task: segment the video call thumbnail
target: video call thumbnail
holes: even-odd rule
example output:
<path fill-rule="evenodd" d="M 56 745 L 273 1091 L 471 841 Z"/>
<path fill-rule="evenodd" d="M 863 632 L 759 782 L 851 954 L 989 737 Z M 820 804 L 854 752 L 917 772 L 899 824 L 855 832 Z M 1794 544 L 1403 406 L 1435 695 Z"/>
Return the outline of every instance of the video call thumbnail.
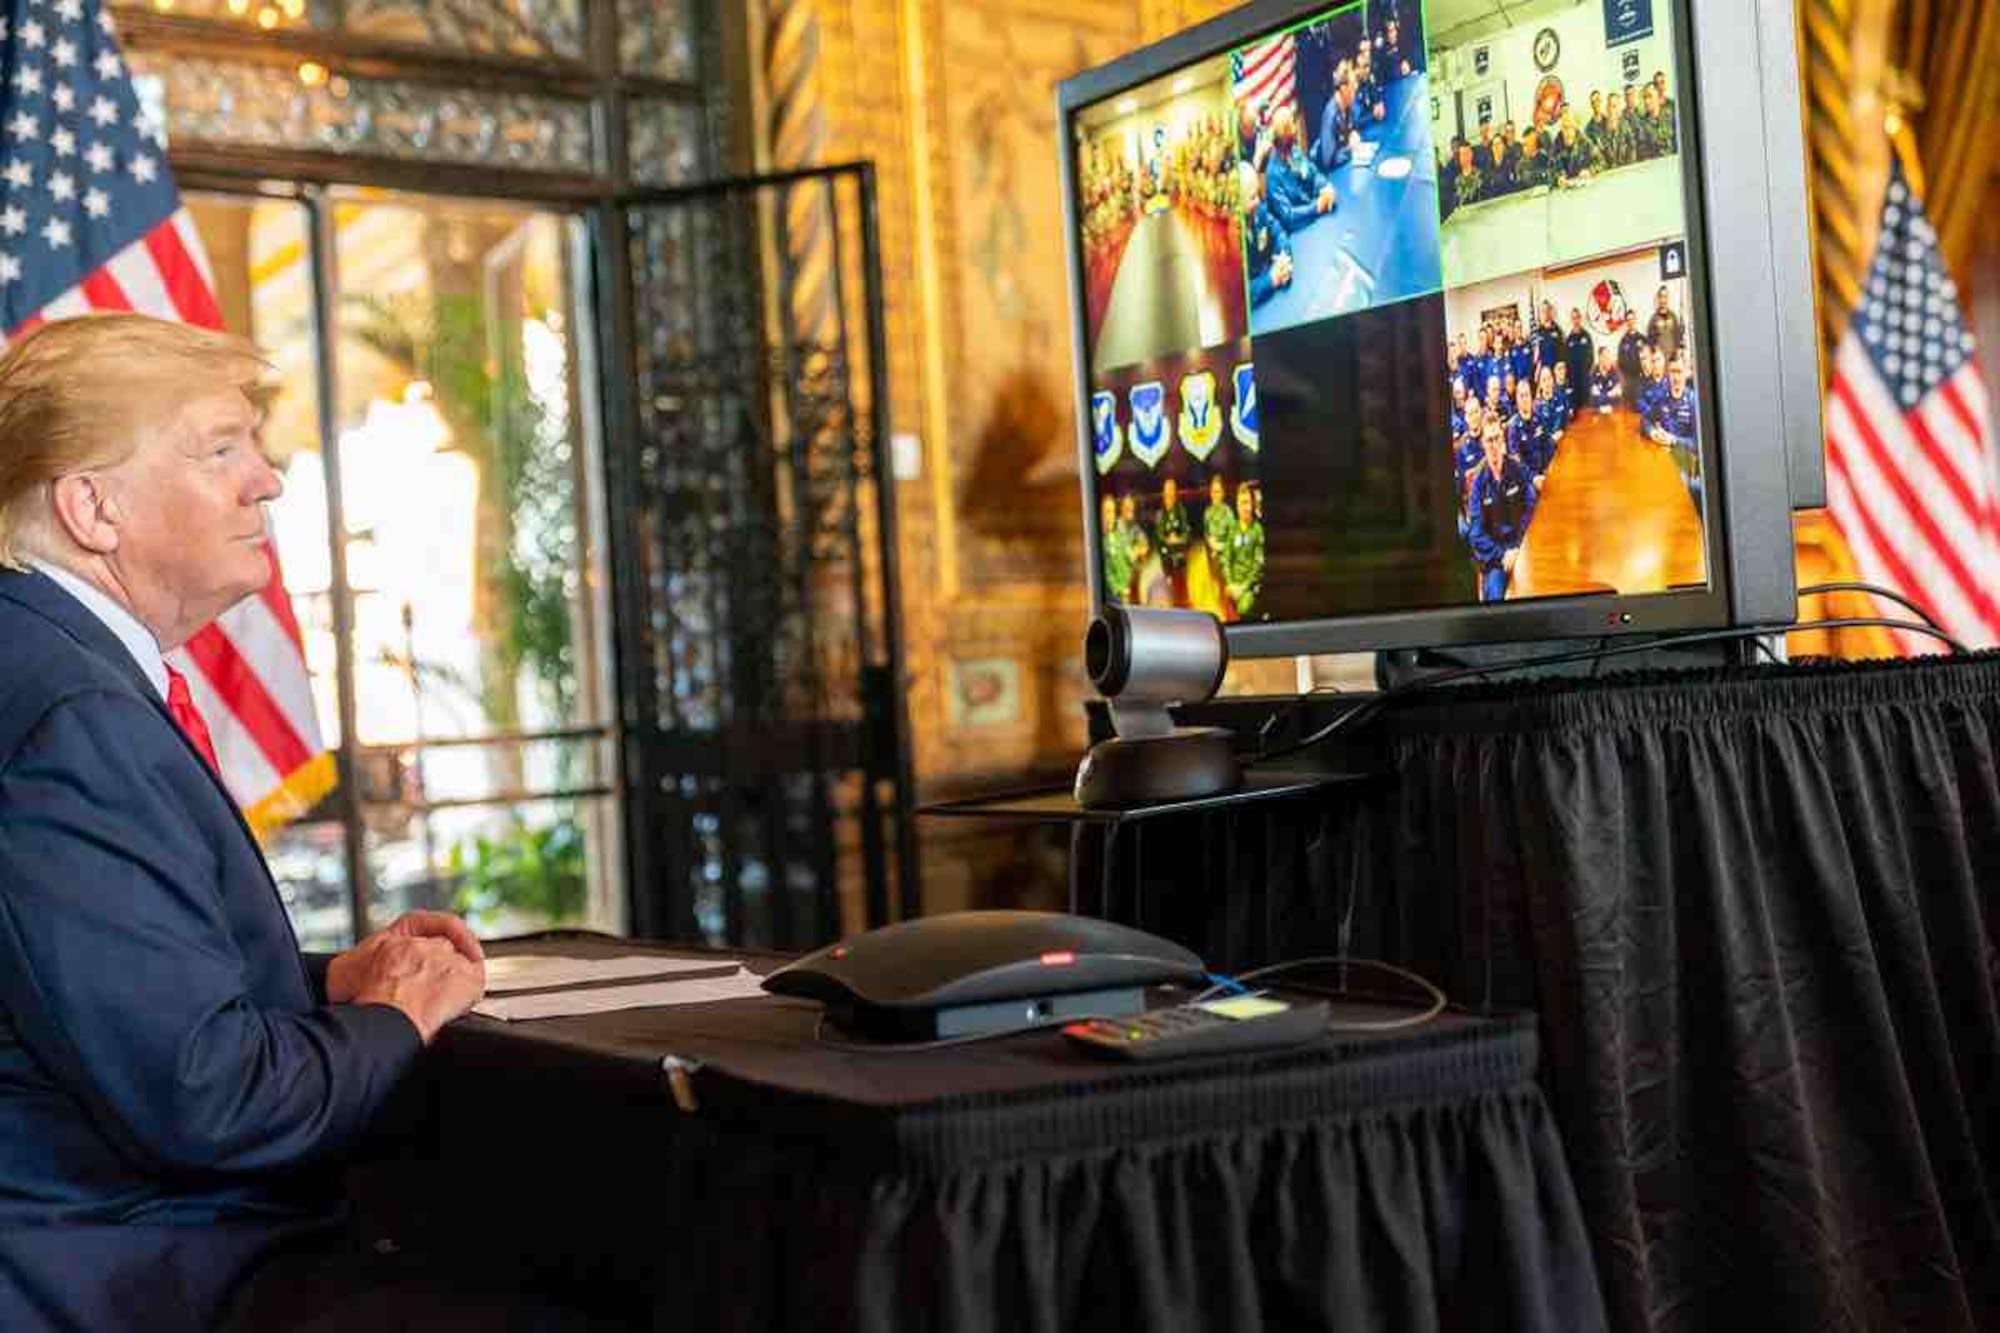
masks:
<path fill-rule="evenodd" d="M 1673 66 L 1672 5 L 1663 0 L 1617 5 L 1577 5 L 1571 0 L 1533 0 L 1507 8 L 1511 26 L 1499 27 L 1491 0 L 1430 0 L 1427 9 L 1437 54 L 1433 76 L 1432 141 L 1437 145 L 1442 269 L 1446 287 L 1474 283 L 1686 234 L 1679 97 L 1667 72 Z"/>
<path fill-rule="evenodd" d="M 1111 373 L 1094 393 L 1091 405 L 1102 587 L 1108 599 L 1131 605 L 1204 608 L 1225 621 L 1262 618 L 1260 602 L 1264 579 L 1264 543 L 1258 479 L 1261 444 L 1259 403 L 1249 341 L 1162 357 Z"/>
<path fill-rule="evenodd" d="M 1365 9 L 1356 4 L 1245 46 L 1231 56 L 1251 333 L 1263 334 L 1432 291 L 1440 285 L 1434 167 L 1429 138 L 1427 85 L 1420 25 L 1406 31 L 1392 10 L 1377 37 L 1370 39 Z"/>
<path fill-rule="evenodd" d="M 1242 337 L 1246 327 L 1234 142 L 1229 109 L 1229 60 L 1220 56 L 1083 113 L 1077 118 L 1077 181 L 1091 366 L 1101 372 L 1177 349 L 1218 345 Z"/>
<path fill-rule="evenodd" d="M 1690 290 L 1681 241 L 1563 268 L 1514 275 L 1451 290 L 1446 298 L 1451 490 L 1463 546 L 1478 568 L 1480 601 L 1602 593 L 1636 594 L 1706 582 L 1700 412 L 1687 312 Z"/>

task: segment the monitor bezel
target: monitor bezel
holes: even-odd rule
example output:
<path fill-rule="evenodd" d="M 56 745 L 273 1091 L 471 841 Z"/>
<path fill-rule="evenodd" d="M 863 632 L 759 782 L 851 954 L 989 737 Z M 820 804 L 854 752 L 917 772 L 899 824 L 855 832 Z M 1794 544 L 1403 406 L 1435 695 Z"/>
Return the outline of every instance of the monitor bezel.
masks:
<path fill-rule="evenodd" d="M 1654 0 L 1672 13 L 1674 86 L 1681 104 L 1682 155 L 1693 164 L 1682 175 L 1691 274 L 1689 305 L 1700 313 L 1697 356 L 1703 406 L 1704 533 L 1709 581 L 1705 588 L 1543 598 L 1491 605 L 1472 604 L 1279 622 L 1237 622 L 1225 627 L 1230 649 L 1236 656 L 1265 657 L 1655 633 L 1792 622 L 1796 614 L 1791 542 L 1788 431 L 1801 421 L 1797 380 L 1785 381 L 1783 333 L 1797 327 L 1796 306 L 1777 288 L 1793 250 L 1776 231 L 1770 201 L 1783 197 L 1771 171 L 1769 134 L 1742 134 L 1744 124 L 1767 125 L 1769 104 L 1797 118 L 1795 65 L 1781 64 L 1775 76 L 1759 66 L 1766 46 L 1779 47 L 1771 11 L 1789 0 Z M 1069 271 L 1079 487 L 1091 608 L 1103 608 L 1101 547 L 1089 421 L 1091 382 L 1082 249 L 1075 213 L 1078 190 L 1073 119 L 1078 111 L 1304 19 L 1345 7 L 1325 0 L 1255 0 L 1235 10 L 1058 84 L 1057 115 L 1064 241 Z M 1748 201 L 1768 225 L 1717 230 L 1710 198 Z M 1713 293 L 1731 291 L 1732 323 L 1720 324 Z M 1732 373 L 1726 382 L 1716 372 L 1725 348 Z M 1737 135 L 1709 132 L 1733 124 Z M 1817 423 L 1817 376 L 1811 418 Z"/>

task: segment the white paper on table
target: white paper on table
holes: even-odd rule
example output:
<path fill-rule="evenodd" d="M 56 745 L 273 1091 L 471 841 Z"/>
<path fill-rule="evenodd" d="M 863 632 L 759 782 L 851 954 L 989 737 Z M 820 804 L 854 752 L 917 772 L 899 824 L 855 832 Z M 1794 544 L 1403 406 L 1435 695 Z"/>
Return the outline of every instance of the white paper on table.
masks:
<path fill-rule="evenodd" d="M 759 976 L 739 967 L 736 973 L 723 977 L 684 978 L 631 985 L 550 992 L 506 997 L 489 997 L 473 1007 L 475 1013 L 505 1021 L 513 1021 L 603 1013 L 629 1009 L 693 1004 L 765 996 Z"/>
<path fill-rule="evenodd" d="M 640 955 L 594 958 L 551 955 L 513 955 L 486 959 L 486 989 L 488 994 L 522 990 L 570 986 L 640 977 L 665 977 L 687 972 L 718 971 L 740 967 L 739 960 L 728 958 L 697 960 Z"/>

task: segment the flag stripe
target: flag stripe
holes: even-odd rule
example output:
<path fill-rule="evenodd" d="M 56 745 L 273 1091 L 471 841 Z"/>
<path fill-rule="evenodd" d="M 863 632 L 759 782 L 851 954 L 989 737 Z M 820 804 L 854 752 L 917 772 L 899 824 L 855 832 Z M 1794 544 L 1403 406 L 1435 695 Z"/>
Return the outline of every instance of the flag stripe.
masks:
<path fill-rule="evenodd" d="M 1899 524 L 1891 531 L 1873 506 L 1859 504 L 1833 514 L 1859 558 L 1862 547 L 1875 553 L 1873 560 L 1862 560 L 1862 566 L 1873 582 L 1884 582 L 1914 600 L 1945 626 L 1962 626 L 1970 613 L 1957 587 L 1933 567 L 1932 550 L 1920 542 L 1909 546 L 1910 530 Z M 1883 492 L 1880 475 L 1861 451 L 1829 450 L 1825 474 L 1841 477 L 1849 497 Z"/>
<path fill-rule="evenodd" d="M 233 643 L 213 624 L 190 639 L 183 649 L 216 689 L 274 769 L 283 775 L 311 760 L 312 752 L 273 700 L 262 679 L 255 674 Z"/>
<path fill-rule="evenodd" d="M 286 634 L 271 612 L 267 601 L 262 597 L 245 600 L 215 622 L 247 667 L 265 686 L 273 704 L 295 737 L 302 738 L 317 735 L 317 717 L 308 679 L 295 665 L 300 659 L 300 649 Z M 294 669 L 286 671 L 287 663 L 294 664 Z"/>
<path fill-rule="evenodd" d="M 92 272 L 79 285 L 78 289 L 94 310 L 127 311 L 132 309 L 131 304 L 117 281 L 105 267 Z"/>
<path fill-rule="evenodd" d="M 201 280 L 201 285 L 211 294 L 215 291 L 216 285 L 211 266 L 190 213 L 185 207 L 180 207 L 172 214 L 170 221 L 180 242 L 180 248 L 193 262 Z M 221 324 L 218 310 L 217 327 Z"/>
<path fill-rule="evenodd" d="M 1908 577 L 1878 551 L 1870 530 L 1875 520 L 1862 505 L 1854 503 L 1854 490 L 1837 450 L 1826 457 L 1826 507 L 1854 555 L 1854 562 L 1864 580 L 1908 588 Z M 1936 639 L 1892 628 L 1890 636 L 1906 657 L 1920 652 L 1942 652 L 1944 645 Z M 1884 605 L 1878 598 L 1868 598 L 1879 615 L 1894 620 L 1907 614 L 1905 609 L 1895 604 Z M 1923 596 L 1911 596 L 1915 603 L 1924 604 Z"/>
<path fill-rule="evenodd" d="M 1860 407 L 1852 380 L 1838 376 L 1833 385 L 1835 400 L 1848 414 L 1854 437 L 1872 459 L 1881 482 L 1887 489 L 1884 499 L 1892 498 L 1900 507 L 1903 520 L 1929 544 L 1937 561 L 1956 583 L 1981 620 L 2000 621 L 1990 595 L 1968 567 L 1959 547 L 1939 526 L 1938 518 L 1962 520 L 1953 524 L 1955 529 L 1962 529 L 1963 512 L 1940 503 L 1934 486 L 1926 486 L 1921 497 L 1911 483 L 1912 473 L 1931 473 L 1931 468 L 1910 466 L 1919 456 L 1915 450 L 1904 450 L 1900 459 Z"/>
<path fill-rule="evenodd" d="M 212 292 L 202 279 L 201 267 L 192 259 L 178 231 L 170 219 L 145 234 L 144 243 L 152 256 L 175 308 L 184 322 L 210 328 L 223 328 L 224 322 Z"/>
<path fill-rule="evenodd" d="M 233 711 L 229 702 L 183 654 L 177 653 L 178 665 L 188 681 L 191 694 L 209 729 L 220 767 L 233 796 L 246 789 L 266 793 L 275 789 L 283 778 Z"/>
<path fill-rule="evenodd" d="M 109 261 L 106 267 L 115 278 L 134 311 L 163 318 L 177 318 L 177 312 L 149 252 L 141 242 L 135 242 L 123 249 Z"/>

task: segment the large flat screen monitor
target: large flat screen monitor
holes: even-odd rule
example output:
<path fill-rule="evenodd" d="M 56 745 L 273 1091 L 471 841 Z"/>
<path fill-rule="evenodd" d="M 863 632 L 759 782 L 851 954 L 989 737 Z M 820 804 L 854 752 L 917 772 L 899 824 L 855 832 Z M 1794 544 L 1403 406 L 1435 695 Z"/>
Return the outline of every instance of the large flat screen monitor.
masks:
<path fill-rule="evenodd" d="M 1210 609 L 1229 625 L 1232 650 L 1251 655 L 1662 631 L 1793 619 L 1787 445 L 1818 424 L 1798 121 L 1788 0 L 1265 0 L 1064 84 L 1060 93 L 1085 509 L 1095 600 Z"/>

